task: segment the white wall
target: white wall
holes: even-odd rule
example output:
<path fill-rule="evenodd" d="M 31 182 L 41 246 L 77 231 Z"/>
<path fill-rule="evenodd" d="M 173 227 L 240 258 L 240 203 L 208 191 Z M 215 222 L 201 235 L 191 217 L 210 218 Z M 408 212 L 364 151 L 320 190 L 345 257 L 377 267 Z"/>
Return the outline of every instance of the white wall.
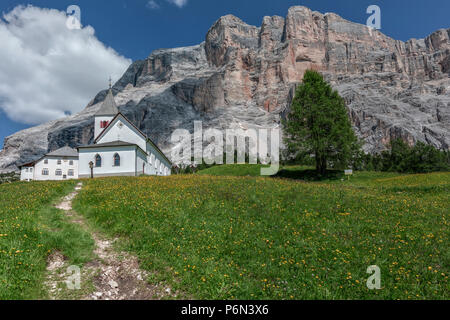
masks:
<path fill-rule="evenodd" d="M 154 165 L 152 163 L 152 159 L 154 159 L 154 155 L 149 154 L 146 156 L 146 160 L 145 173 L 147 175 L 155 175 L 156 173 L 155 168 L 154 170 Z"/>
<path fill-rule="evenodd" d="M 98 144 L 103 143 L 118 141 L 122 141 L 138 145 L 142 150 L 146 150 L 146 141 L 139 132 L 138 130 L 131 125 L 128 121 L 123 118 L 120 114 L 116 119 L 114 123 L 102 137 L 102 138 L 97 141 Z M 119 123 L 124 124 L 120 127 Z"/>
<path fill-rule="evenodd" d="M 85 178 L 90 177 L 90 172 L 89 163 L 91 160 L 94 164 L 94 177 L 118 175 L 136 175 L 136 146 L 123 146 L 121 147 L 104 147 L 84 149 L 82 148 L 79 149 L 79 178 Z M 95 167 L 95 157 L 98 153 L 102 158 L 102 167 Z M 114 166 L 114 155 L 118 153 L 121 160 L 119 168 Z M 140 169 L 142 171 L 142 164 Z"/>
<path fill-rule="evenodd" d="M 147 161 L 147 156 L 143 151 L 139 150 L 137 152 L 137 175 L 147 174 L 149 165 Z"/>
<path fill-rule="evenodd" d="M 46 156 L 37 162 L 34 167 L 34 180 L 65 180 L 63 175 L 66 175 L 66 179 L 78 179 L 78 159 L 73 157 L 52 157 Z M 42 175 L 42 169 L 47 168 L 49 172 L 49 175 Z M 57 177 L 56 173 L 56 169 L 61 169 L 62 175 Z M 71 168 L 74 172 L 74 176 L 69 176 L 68 173 Z M 58 166 L 58 159 L 61 160 L 61 164 Z M 45 160 L 48 160 L 48 164 L 45 164 Z M 70 161 L 73 161 L 73 165 L 70 165 Z"/>
<path fill-rule="evenodd" d="M 151 174 L 160 175 L 170 175 L 171 173 L 171 165 L 150 142 L 147 142 L 146 146 L 146 150 L 149 155 L 148 160 L 151 164 L 152 172 Z M 161 166 L 160 168 L 161 163 L 163 164 L 162 173 L 161 172 Z M 168 169 L 167 171 L 164 169 Z"/>
<path fill-rule="evenodd" d="M 32 166 L 28 166 L 30 167 L 22 167 L 21 170 L 21 175 L 20 180 L 23 181 L 29 181 L 34 180 L 34 167 Z"/>

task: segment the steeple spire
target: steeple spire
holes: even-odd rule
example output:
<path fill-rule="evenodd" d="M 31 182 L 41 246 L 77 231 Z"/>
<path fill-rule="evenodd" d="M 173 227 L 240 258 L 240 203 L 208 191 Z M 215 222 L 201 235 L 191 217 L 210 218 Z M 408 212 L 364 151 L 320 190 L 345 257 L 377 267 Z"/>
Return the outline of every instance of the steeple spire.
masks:
<path fill-rule="evenodd" d="M 111 91 L 112 87 L 112 80 L 110 75 L 109 80 L 109 88 Z"/>
<path fill-rule="evenodd" d="M 111 87 L 110 88 L 101 106 L 95 115 L 98 116 L 110 116 L 114 117 L 119 111 L 115 102 L 113 93 Z"/>

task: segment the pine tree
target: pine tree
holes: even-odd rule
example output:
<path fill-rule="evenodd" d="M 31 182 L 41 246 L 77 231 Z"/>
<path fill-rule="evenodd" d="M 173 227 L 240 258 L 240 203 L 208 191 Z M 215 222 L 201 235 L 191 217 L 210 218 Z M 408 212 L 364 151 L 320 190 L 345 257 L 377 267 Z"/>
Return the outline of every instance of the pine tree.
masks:
<path fill-rule="evenodd" d="M 305 154 L 313 156 L 315 160 L 317 173 L 322 175 L 326 173 L 328 164 L 335 168 L 345 168 L 351 161 L 355 153 L 359 150 L 360 146 L 351 125 L 344 100 L 336 91 L 332 90 L 331 86 L 323 79 L 322 75 L 315 71 L 306 71 L 302 83 L 298 87 L 291 107 L 291 111 L 285 123 L 286 142 L 289 152 L 296 154 Z"/>

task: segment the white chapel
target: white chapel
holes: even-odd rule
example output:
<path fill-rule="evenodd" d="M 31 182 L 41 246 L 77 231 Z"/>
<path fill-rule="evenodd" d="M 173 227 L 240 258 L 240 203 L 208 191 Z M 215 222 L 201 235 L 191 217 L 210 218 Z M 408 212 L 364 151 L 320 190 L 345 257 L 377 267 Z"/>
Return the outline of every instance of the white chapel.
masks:
<path fill-rule="evenodd" d="M 46 155 L 37 161 L 20 166 L 21 172 L 21 180 L 56 180 L 113 176 L 134 176 L 147 175 L 170 176 L 172 163 L 157 146 L 140 130 L 123 115 L 117 108 L 111 88 L 100 108 L 95 115 L 94 128 L 94 140 L 92 144 L 78 147 L 77 150 L 67 147 L 61 148 Z"/>

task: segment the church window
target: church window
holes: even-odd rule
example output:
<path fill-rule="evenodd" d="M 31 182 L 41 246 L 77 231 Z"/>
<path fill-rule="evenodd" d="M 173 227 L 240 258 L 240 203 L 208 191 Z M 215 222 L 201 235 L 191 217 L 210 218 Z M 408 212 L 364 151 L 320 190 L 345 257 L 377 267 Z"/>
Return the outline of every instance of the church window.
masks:
<path fill-rule="evenodd" d="M 56 169 L 55 174 L 57 176 L 61 176 L 62 174 L 62 170 L 60 169 Z"/>
<path fill-rule="evenodd" d="M 73 177 L 74 175 L 74 170 L 73 169 L 69 169 L 68 172 L 68 176 Z"/>
<path fill-rule="evenodd" d="M 116 153 L 114 156 L 114 165 L 115 167 L 119 167 L 120 165 L 120 158 L 119 154 Z"/>
<path fill-rule="evenodd" d="M 97 167 L 101 167 L 102 163 L 102 160 L 100 155 L 98 153 L 95 157 L 95 166 Z"/>
<path fill-rule="evenodd" d="M 44 162 L 44 164 L 48 164 L 48 159 L 45 159 Z"/>
<path fill-rule="evenodd" d="M 108 126 L 109 122 L 110 121 L 101 121 L 100 124 L 100 128 L 106 128 Z"/>
<path fill-rule="evenodd" d="M 69 166 L 70 164 L 71 166 L 74 164 L 73 160 L 70 160 L 69 162 Z"/>
<path fill-rule="evenodd" d="M 33 168 L 30 168 L 30 172 L 33 172 Z"/>
<path fill-rule="evenodd" d="M 58 159 L 57 162 L 58 165 L 61 165 L 62 161 L 61 163 L 61 159 Z"/>
<path fill-rule="evenodd" d="M 49 174 L 49 169 L 47 168 L 43 168 L 42 171 L 42 175 L 44 176 L 48 176 Z"/>

